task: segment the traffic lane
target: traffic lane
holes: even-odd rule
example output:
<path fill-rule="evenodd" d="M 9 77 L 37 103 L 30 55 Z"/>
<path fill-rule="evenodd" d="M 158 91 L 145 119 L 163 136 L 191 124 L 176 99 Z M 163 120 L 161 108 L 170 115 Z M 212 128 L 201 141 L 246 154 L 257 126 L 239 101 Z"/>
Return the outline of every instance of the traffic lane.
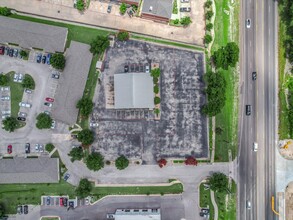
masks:
<path fill-rule="evenodd" d="M 63 207 L 42 206 L 40 212 L 42 216 L 59 216 L 63 220 L 78 220 L 82 219 L 95 220 L 97 219 L 102 220 L 107 220 L 106 215 L 115 213 L 116 209 L 131 209 L 135 208 L 139 209 L 146 208 L 161 208 L 161 220 L 176 220 L 185 218 L 184 211 L 184 207 L 181 195 L 167 195 L 165 196 L 112 196 L 104 198 L 99 201 L 93 205 L 85 206 L 81 206 L 74 209 L 67 209 Z M 200 219 L 199 217 L 196 219 Z"/>

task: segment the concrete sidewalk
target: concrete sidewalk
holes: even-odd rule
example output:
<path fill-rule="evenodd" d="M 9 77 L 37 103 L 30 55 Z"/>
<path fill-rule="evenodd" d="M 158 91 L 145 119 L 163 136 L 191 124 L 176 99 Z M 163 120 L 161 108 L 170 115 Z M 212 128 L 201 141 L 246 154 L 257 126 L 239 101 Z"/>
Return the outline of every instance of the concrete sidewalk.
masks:
<path fill-rule="evenodd" d="M 49 3 L 43 1 L 33 0 L 24 0 L 20 1 L 16 0 L 1 0 L 1 6 L 6 6 L 21 12 L 32 14 L 55 19 L 74 22 L 113 29 L 121 30 L 122 29 L 135 33 L 140 33 L 142 34 L 171 40 L 203 46 L 204 28 L 204 19 L 203 10 L 198 9 L 196 14 L 191 15 L 193 22 L 187 28 L 180 27 L 176 27 L 147 20 L 136 17 L 129 18 L 129 16 L 116 15 L 99 12 L 92 10 L 87 10 L 83 13 L 81 13 L 75 8 L 65 5 Z M 195 4 L 192 0 L 193 8 L 201 8 L 204 6 L 199 4 L 204 2 L 202 0 Z"/>

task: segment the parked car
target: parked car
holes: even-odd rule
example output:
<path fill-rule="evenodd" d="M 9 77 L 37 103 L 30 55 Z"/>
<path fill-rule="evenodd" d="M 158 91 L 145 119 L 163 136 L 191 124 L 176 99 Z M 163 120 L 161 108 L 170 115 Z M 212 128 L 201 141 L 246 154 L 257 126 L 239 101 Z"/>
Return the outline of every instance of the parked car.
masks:
<path fill-rule="evenodd" d="M 39 152 L 44 152 L 44 147 L 41 143 L 39 146 Z"/>
<path fill-rule="evenodd" d="M 60 206 L 64 206 L 63 203 L 63 197 L 60 197 L 59 202 Z"/>
<path fill-rule="evenodd" d="M 52 103 L 46 102 L 45 101 L 44 105 L 50 107 L 52 107 Z"/>
<path fill-rule="evenodd" d="M 52 78 L 57 79 L 59 79 L 59 74 L 55 73 L 53 73 L 52 76 Z"/>
<path fill-rule="evenodd" d="M 38 54 L 37 57 L 37 61 L 36 59 L 37 63 L 41 63 L 42 58 L 42 54 Z"/>
<path fill-rule="evenodd" d="M 7 153 L 10 154 L 12 153 L 12 145 L 8 145 L 7 148 Z"/>
<path fill-rule="evenodd" d="M 24 117 L 17 117 L 17 120 L 22 121 L 26 121 L 26 118 Z"/>
<path fill-rule="evenodd" d="M 2 45 L 0 48 L 0 55 L 4 55 L 5 49 L 4 45 L 3 47 Z"/>
<path fill-rule="evenodd" d="M 188 3 L 190 1 L 188 0 L 181 0 L 181 3 Z"/>
<path fill-rule="evenodd" d="M 47 97 L 45 100 L 48 102 L 54 102 L 54 99 L 52 98 Z"/>
<path fill-rule="evenodd" d="M 5 47 L 5 55 L 8 55 L 10 50 L 9 47 Z"/>
<path fill-rule="evenodd" d="M 46 62 L 46 57 L 47 59 L 46 55 L 43 55 L 42 58 L 42 63 L 45 64 Z"/>
<path fill-rule="evenodd" d="M 21 117 L 26 117 L 27 115 L 27 113 L 23 112 L 18 112 L 18 116 Z"/>
<path fill-rule="evenodd" d="M 23 214 L 23 206 L 18 206 L 17 209 L 17 213 L 19 214 Z"/>
<path fill-rule="evenodd" d="M 51 55 L 49 52 L 47 55 L 47 64 L 50 65 L 50 61 Z"/>
<path fill-rule="evenodd" d="M 112 5 L 109 4 L 107 10 L 108 13 L 111 13 Z"/>
<path fill-rule="evenodd" d="M 148 63 L 145 67 L 145 71 L 146 73 L 150 73 L 150 67 Z"/>
<path fill-rule="evenodd" d="M 129 70 L 129 67 L 130 66 L 126 65 L 124 67 L 124 71 L 126 74 Z"/>
<path fill-rule="evenodd" d="M 30 153 L 30 143 L 26 143 L 25 146 L 25 153 L 28 153 L 26 154 Z"/>
<path fill-rule="evenodd" d="M 12 57 L 13 57 L 14 50 L 11 48 L 9 50 L 9 56 Z"/>
<path fill-rule="evenodd" d="M 18 75 L 18 79 L 17 82 L 22 82 L 23 80 L 23 74 L 19 73 Z"/>
<path fill-rule="evenodd" d="M 44 111 L 44 113 L 50 116 L 51 115 L 49 111 Z"/>
<path fill-rule="evenodd" d="M 23 102 L 20 102 L 19 105 L 21 107 L 31 108 L 33 106 L 29 103 Z"/>
<path fill-rule="evenodd" d="M 66 175 L 65 173 L 64 180 L 65 181 L 67 181 L 69 179 L 70 175 L 68 172 Z"/>
<path fill-rule="evenodd" d="M 67 207 L 68 201 L 68 200 L 65 196 L 63 199 L 63 203 L 64 207 Z"/>
<path fill-rule="evenodd" d="M 13 51 L 13 56 L 16 57 L 18 56 L 18 50 L 15 48 Z"/>
<path fill-rule="evenodd" d="M 73 201 L 69 201 L 68 205 L 69 203 L 69 207 L 74 208 L 74 202 Z"/>
<path fill-rule="evenodd" d="M 28 214 L 28 205 L 24 205 L 23 208 L 24 210 L 24 214 Z"/>
<path fill-rule="evenodd" d="M 1 91 L 10 91 L 10 87 L 1 87 Z"/>
<path fill-rule="evenodd" d="M 50 205 L 51 201 L 51 197 L 48 196 L 46 199 L 46 204 L 49 205 Z"/>
<path fill-rule="evenodd" d="M 54 129 L 56 127 L 56 123 L 55 120 L 53 120 L 51 125 L 51 129 Z"/>
<path fill-rule="evenodd" d="M 181 9 L 180 7 L 180 12 L 190 12 L 191 10 L 191 8 L 189 7 L 182 7 Z"/>
<path fill-rule="evenodd" d="M 38 152 L 39 152 L 39 144 L 35 144 L 35 151 Z"/>
<path fill-rule="evenodd" d="M 30 89 L 25 89 L 25 92 L 29 94 L 32 94 L 32 90 Z"/>
<path fill-rule="evenodd" d="M 1 101 L 9 101 L 10 100 L 10 96 L 2 96 L 1 99 Z"/>

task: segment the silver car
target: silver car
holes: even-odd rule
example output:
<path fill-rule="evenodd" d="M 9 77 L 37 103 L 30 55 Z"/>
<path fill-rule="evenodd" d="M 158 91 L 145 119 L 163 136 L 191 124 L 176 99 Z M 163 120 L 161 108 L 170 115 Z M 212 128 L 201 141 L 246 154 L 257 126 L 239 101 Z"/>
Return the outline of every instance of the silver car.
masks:
<path fill-rule="evenodd" d="M 246 19 L 246 27 L 249 28 L 251 27 L 251 20 L 250 19 Z"/>

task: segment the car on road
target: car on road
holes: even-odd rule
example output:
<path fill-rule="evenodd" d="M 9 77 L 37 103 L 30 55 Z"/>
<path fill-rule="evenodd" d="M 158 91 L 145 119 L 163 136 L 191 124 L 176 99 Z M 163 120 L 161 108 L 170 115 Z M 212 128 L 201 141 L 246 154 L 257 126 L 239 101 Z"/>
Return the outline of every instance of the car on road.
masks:
<path fill-rule="evenodd" d="M 46 59 L 47 59 L 46 55 L 43 55 L 42 58 L 42 63 L 45 64 L 46 63 Z"/>
<path fill-rule="evenodd" d="M 253 151 L 256 152 L 258 151 L 258 143 L 254 142 L 253 145 Z"/>
<path fill-rule="evenodd" d="M 10 96 L 2 96 L 1 99 L 1 101 L 9 101 L 10 100 Z"/>
<path fill-rule="evenodd" d="M 24 214 L 28 214 L 28 205 L 24 205 L 23 208 L 24 210 Z"/>
<path fill-rule="evenodd" d="M 41 63 L 42 58 L 42 54 L 38 54 L 37 57 L 37 61 L 36 59 L 37 63 Z"/>
<path fill-rule="evenodd" d="M 38 152 L 39 152 L 39 144 L 35 144 L 35 151 Z"/>
<path fill-rule="evenodd" d="M 52 103 L 46 102 L 45 101 L 44 105 L 50 107 L 52 107 Z"/>
<path fill-rule="evenodd" d="M 26 121 L 26 118 L 24 117 L 17 117 L 17 120 L 22 121 Z"/>
<path fill-rule="evenodd" d="M 25 89 L 25 92 L 29 94 L 32 94 L 32 90 L 30 89 Z"/>
<path fill-rule="evenodd" d="M 31 108 L 33 106 L 29 103 L 25 102 L 20 102 L 19 105 L 21 107 Z"/>
<path fill-rule="evenodd" d="M 109 4 L 107 8 L 107 12 L 110 13 L 111 13 L 112 5 Z"/>
<path fill-rule="evenodd" d="M 257 78 L 257 73 L 256 72 L 252 72 L 252 80 L 256 80 Z"/>
<path fill-rule="evenodd" d="M 47 55 L 47 64 L 50 65 L 51 54 L 49 52 Z"/>
<path fill-rule="evenodd" d="M 46 200 L 46 204 L 49 205 L 50 205 L 51 201 L 51 197 L 49 196 L 47 196 Z"/>
<path fill-rule="evenodd" d="M 1 46 L 0 49 L 0 55 L 4 55 L 5 51 L 5 47 L 3 46 Z"/>
<path fill-rule="evenodd" d="M 7 148 L 7 153 L 10 154 L 12 153 L 12 145 L 8 145 Z"/>
<path fill-rule="evenodd" d="M 64 181 L 67 181 L 69 179 L 70 175 L 69 173 L 66 173 L 64 177 Z"/>
<path fill-rule="evenodd" d="M 26 154 L 30 153 L 30 143 L 26 143 L 25 146 L 25 152 Z"/>
<path fill-rule="evenodd" d="M 246 105 L 246 114 L 247 116 L 251 115 L 251 105 Z"/>
<path fill-rule="evenodd" d="M 250 210 L 251 208 L 251 203 L 248 199 L 246 202 L 246 208 Z"/>
<path fill-rule="evenodd" d="M 246 19 L 246 27 L 249 28 L 251 27 L 251 19 Z"/>
<path fill-rule="evenodd" d="M 45 100 L 48 102 L 54 102 L 54 99 L 52 98 L 47 97 Z"/>

